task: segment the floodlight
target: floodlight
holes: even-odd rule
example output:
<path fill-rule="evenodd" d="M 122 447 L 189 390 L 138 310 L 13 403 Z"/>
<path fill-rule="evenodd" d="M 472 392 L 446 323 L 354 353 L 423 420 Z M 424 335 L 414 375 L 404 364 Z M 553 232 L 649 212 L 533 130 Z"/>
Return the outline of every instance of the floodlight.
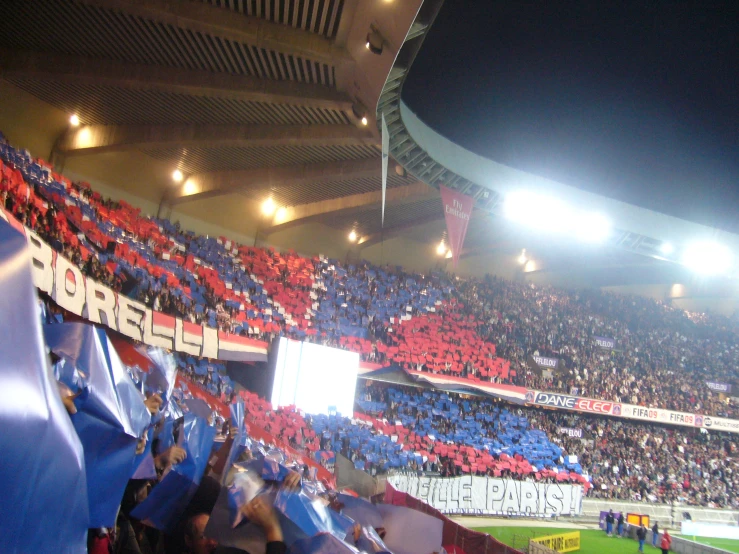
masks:
<path fill-rule="evenodd" d="M 439 243 L 439 244 L 436 251 L 438 255 L 444 255 L 446 252 L 446 246 L 443 240 Z"/>
<path fill-rule="evenodd" d="M 522 249 L 522 251 L 518 259 L 518 262 L 521 264 L 525 264 L 527 261 L 526 250 L 524 249 Z"/>
<path fill-rule="evenodd" d="M 77 114 L 73 114 L 70 118 L 70 124 L 75 127 L 79 126 L 80 124 L 80 120 Z"/>
<path fill-rule="evenodd" d="M 605 241 L 611 234 L 611 224 L 602 214 L 596 213 L 586 213 L 580 215 L 574 219 L 574 229 L 576 237 L 586 242 L 596 243 Z"/>
<path fill-rule="evenodd" d="M 674 247 L 671 243 L 667 242 L 664 242 L 660 247 L 660 252 L 664 255 L 669 255 L 673 253 L 674 251 Z"/>
<path fill-rule="evenodd" d="M 262 205 L 262 213 L 266 216 L 272 215 L 275 211 L 276 207 L 273 199 L 270 196 Z"/>
<path fill-rule="evenodd" d="M 349 233 L 348 238 L 350 242 L 355 242 L 357 239 L 357 234 L 354 229 Z"/>
<path fill-rule="evenodd" d="M 726 246 L 710 241 L 697 241 L 687 246 L 683 252 L 681 260 L 682 264 L 696 272 L 705 275 L 716 275 L 725 274 L 730 268 L 732 264 L 732 253 Z"/>
<path fill-rule="evenodd" d="M 175 182 L 181 182 L 183 179 L 183 173 L 178 169 L 177 169 L 173 172 L 172 177 Z"/>

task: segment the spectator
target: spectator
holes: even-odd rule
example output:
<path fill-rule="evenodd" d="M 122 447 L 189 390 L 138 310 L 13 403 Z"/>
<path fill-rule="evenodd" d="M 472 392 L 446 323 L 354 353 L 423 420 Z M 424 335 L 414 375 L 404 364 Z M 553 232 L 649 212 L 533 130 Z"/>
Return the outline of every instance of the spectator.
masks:
<path fill-rule="evenodd" d="M 647 533 L 647 529 L 643 523 L 643 521 L 637 532 L 637 537 L 639 545 L 638 551 L 644 553 L 644 544 L 646 539 Z"/>

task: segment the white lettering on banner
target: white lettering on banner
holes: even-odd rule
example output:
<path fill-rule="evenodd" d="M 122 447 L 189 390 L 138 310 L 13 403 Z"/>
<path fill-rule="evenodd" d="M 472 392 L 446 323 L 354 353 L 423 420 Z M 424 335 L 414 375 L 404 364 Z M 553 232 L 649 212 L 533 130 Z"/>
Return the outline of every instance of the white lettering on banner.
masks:
<path fill-rule="evenodd" d="M 36 234 L 21 225 L 0 207 L 0 219 L 4 219 L 25 235 L 29 250 L 34 285 L 42 292 L 46 293 L 61 307 L 71 313 L 107 327 L 145 344 L 221 360 L 258 361 L 267 359 L 267 344 L 260 341 L 250 341 L 244 346 L 245 339 L 236 336 L 223 344 L 217 329 L 191 323 L 156 312 L 137 301 L 118 294 L 109 288 L 84 276 L 78 267 L 56 252 Z M 153 322 L 156 316 L 162 320 L 160 324 Z"/>
<path fill-rule="evenodd" d="M 515 515 L 524 516 L 543 517 L 565 515 L 580 515 L 582 508 L 582 486 L 566 484 L 551 484 L 467 475 L 453 478 L 449 478 L 402 475 L 391 475 L 387 480 L 396 490 L 409 494 L 445 514 Z"/>
<path fill-rule="evenodd" d="M 116 314 L 116 298 L 115 292 L 103 285 L 89 279 L 86 289 L 86 305 L 82 315 L 84 317 L 95 323 L 103 324 L 115 330 L 118 330 Z"/>
<path fill-rule="evenodd" d="M 464 212 L 461 204 L 457 200 L 453 200 L 454 205 L 452 206 L 445 204 L 445 211 L 446 213 L 463 220 L 470 220 L 470 214 Z"/>
<path fill-rule="evenodd" d="M 32 261 L 31 266 L 34 285 L 43 292 L 51 295 L 53 291 L 53 286 L 54 272 L 49 270 L 53 263 L 54 251 L 37 235 L 31 231 L 27 231 L 27 242 L 30 248 Z"/>
<path fill-rule="evenodd" d="M 739 433 L 739 420 L 735 420 L 673 411 L 657 408 L 651 408 L 621 403 L 585 398 L 562 394 L 533 390 L 528 390 L 525 394 L 526 403 L 561 409 L 594 413 L 616 417 L 669 424 L 690 427 L 713 429 L 735 433 Z"/>
<path fill-rule="evenodd" d="M 155 328 L 153 320 L 153 313 L 152 309 L 147 307 L 144 315 L 143 336 L 143 342 L 147 345 L 171 349 L 172 347 L 174 335 L 174 329 L 165 326 L 161 326 L 156 329 Z"/>

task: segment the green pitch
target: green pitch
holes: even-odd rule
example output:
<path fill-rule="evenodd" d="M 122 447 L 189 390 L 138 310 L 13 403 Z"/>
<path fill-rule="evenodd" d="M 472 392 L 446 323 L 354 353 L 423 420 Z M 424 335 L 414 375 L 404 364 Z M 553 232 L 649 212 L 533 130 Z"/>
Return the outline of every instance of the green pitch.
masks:
<path fill-rule="evenodd" d="M 581 554 L 625 554 L 638 553 L 638 541 L 626 538 L 607 537 L 604 531 L 596 530 L 580 530 L 581 538 L 581 549 L 577 552 Z M 484 527 L 473 529 L 488 534 L 500 541 L 522 551 L 528 543 L 528 539 L 548 535 L 572 532 L 577 529 L 566 529 L 531 527 Z M 645 544 L 644 552 L 650 554 L 661 553 L 660 549 L 654 548 L 649 544 Z"/>
<path fill-rule="evenodd" d="M 694 541 L 731 552 L 739 554 L 739 540 L 717 538 L 695 537 L 695 538 L 687 536 L 685 537 L 681 537 Z"/>

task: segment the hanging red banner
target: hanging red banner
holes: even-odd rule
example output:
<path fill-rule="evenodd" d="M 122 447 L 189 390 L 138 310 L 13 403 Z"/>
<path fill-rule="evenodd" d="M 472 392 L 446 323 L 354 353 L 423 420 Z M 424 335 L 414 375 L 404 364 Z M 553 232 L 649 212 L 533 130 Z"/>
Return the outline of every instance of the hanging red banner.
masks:
<path fill-rule="evenodd" d="M 440 189 L 445 218 L 447 227 L 448 241 L 452 253 L 453 267 L 456 269 L 464 241 L 474 205 L 474 199 L 459 192 L 441 185 Z"/>

